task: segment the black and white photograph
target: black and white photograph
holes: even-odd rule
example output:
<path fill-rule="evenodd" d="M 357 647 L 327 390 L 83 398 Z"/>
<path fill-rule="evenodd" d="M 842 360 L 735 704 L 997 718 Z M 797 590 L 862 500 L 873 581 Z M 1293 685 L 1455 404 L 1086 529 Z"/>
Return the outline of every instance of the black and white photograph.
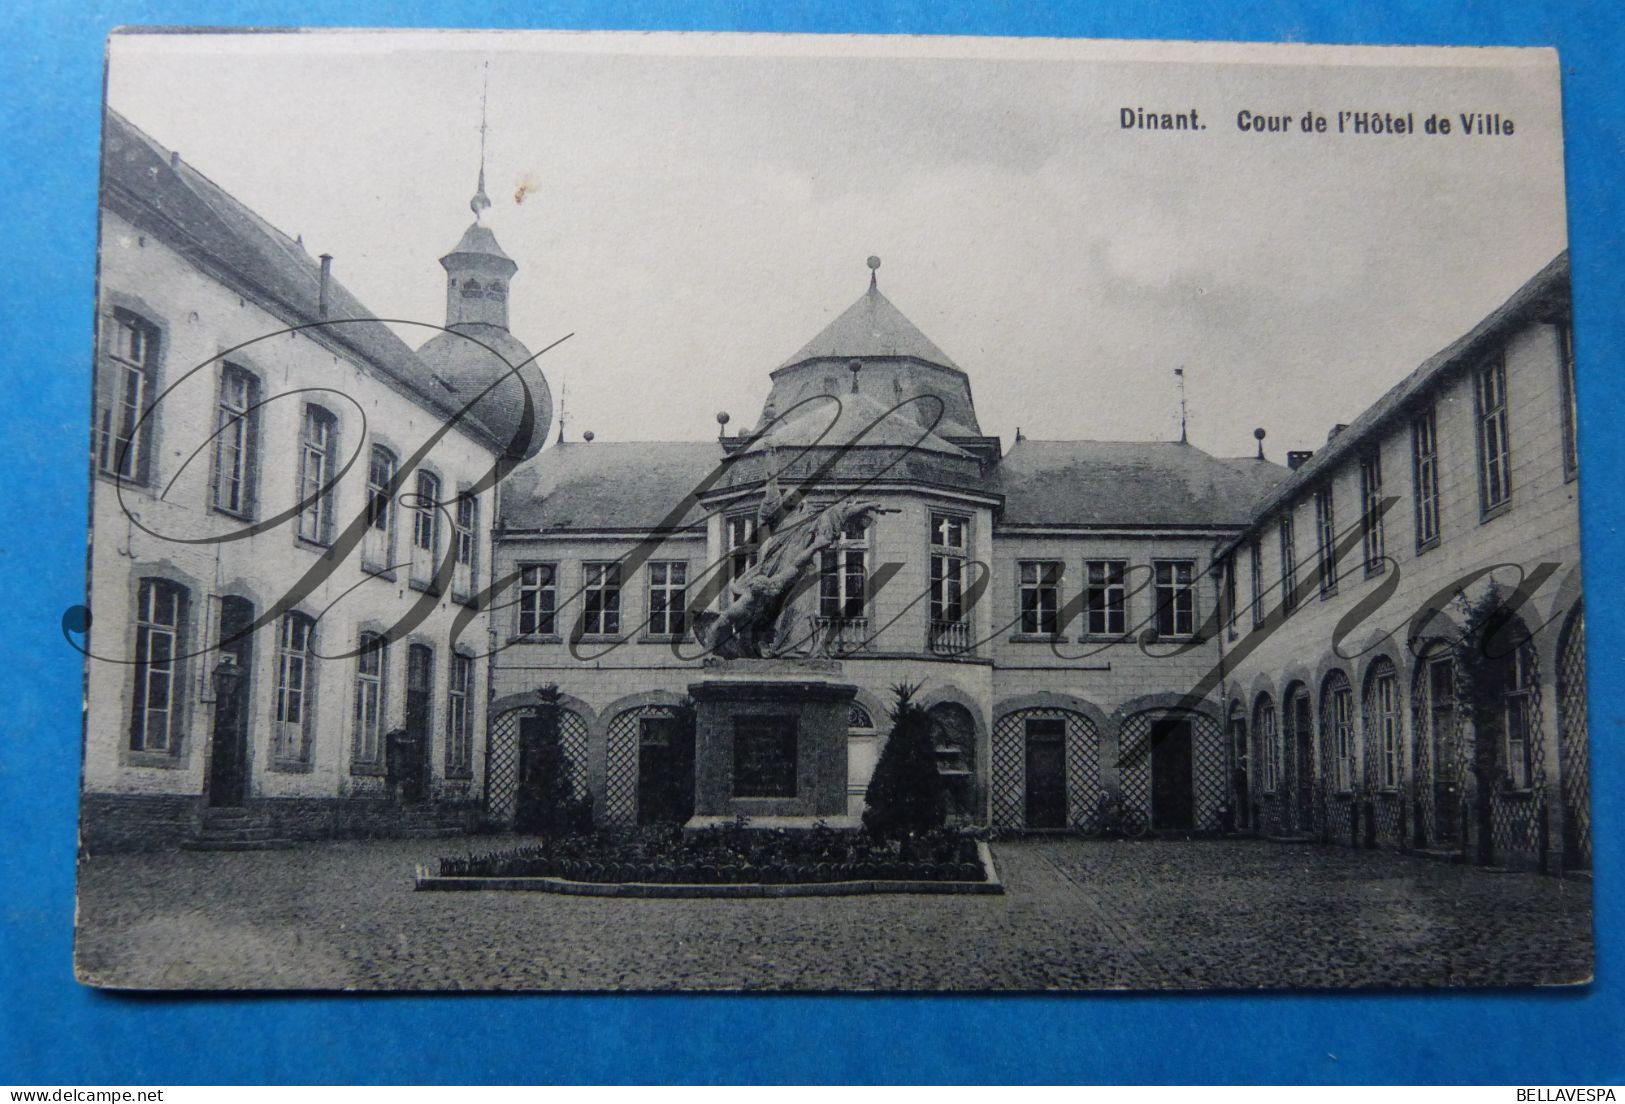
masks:
<path fill-rule="evenodd" d="M 1576 386 L 1559 86 L 1555 51 L 842 35 L 124 30 L 109 37 L 102 128 L 85 604 L 69 616 L 85 657 L 75 974 L 90 987 L 143 990 L 995 991 L 1512 988 L 1583 985 L 1593 978 L 1592 859 Z"/>

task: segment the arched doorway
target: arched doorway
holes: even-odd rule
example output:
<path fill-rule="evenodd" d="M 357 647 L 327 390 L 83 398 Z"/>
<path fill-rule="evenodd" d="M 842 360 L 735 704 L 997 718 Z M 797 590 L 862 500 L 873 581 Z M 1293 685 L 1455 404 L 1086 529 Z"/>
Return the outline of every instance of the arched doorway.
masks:
<path fill-rule="evenodd" d="M 1372 663 L 1364 682 L 1362 698 L 1362 725 L 1364 741 L 1366 786 L 1371 795 L 1368 815 L 1374 822 L 1365 829 L 1367 846 L 1379 841 L 1393 843 L 1403 842 L 1406 829 L 1406 812 L 1404 794 L 1404 731 L 1397 669 L 1390 658 L 1380 657 Z"/>
<path fill-rule="evenodd" d="M 1559 755 L 1563 812 L 1563 865 L 1572 868 L 1589 868 L 1591 861 L 1591 837 L 1589 795 L 1587 690 L 1584 613 L 1578 606 L 1571 614 L 1560 638 L 1558 653 Z"/>
<path fill-rule="evenodd" d="M 512 826 L 515 819 L 521 770 L 521 729 L 536 717 L 536 707 L 528 706 L 502 711 L 493 717 L 488 727 L 485 776 L 486 782 L 485 804 L 487 819 L 499 825 Z M 573 709 L 563 708 L 559 714 L 559 738 L 570 769 L 573 793 L 580 797 L 588 792 L 587 755 L 589 726 L 585 718 Z"/>
<path fill-rule="evenodd" d="M 1101 792 L 1098 730 L 1088 716 L 1073 710 L 1046 707 L 1014 710 L 999 717 L 992 734 L 992 811 L 995 826 L 1053 829 L 1079 823 L 1097 808 Z"/>
<path fill-rule="evenodd" d="M 1284 701 L 1284 714 L 1282 718 L 1284 763 L 1283 827 L 1305 832 L 1312 826 L 1314 781 L 1312 713 L 1310 695 L 1306 685 L 1300 682 L 1289 685 Z"/>
<path fill-rule="evenodd" d="M 650 704 L 623 710 L 610 720 L 606 740 L 606 766 L 604 820 L 610 824 L 627 825 L 669 822 L 692 815 L 694 780 L 694 730 L 691 714 L 672 705 Z"/>
<path fill-rule="evenodd" d="M 1412 755 L 1419 835 L 1428 845 L 1452 847 L 1459 842 L 1462 812 L 1460 718 L 1456 705 L 1454 659 L 1448 646 L 1441 643 L 1426 648 L 1418 662 L 1412 685 L 1413 750 Z"/>

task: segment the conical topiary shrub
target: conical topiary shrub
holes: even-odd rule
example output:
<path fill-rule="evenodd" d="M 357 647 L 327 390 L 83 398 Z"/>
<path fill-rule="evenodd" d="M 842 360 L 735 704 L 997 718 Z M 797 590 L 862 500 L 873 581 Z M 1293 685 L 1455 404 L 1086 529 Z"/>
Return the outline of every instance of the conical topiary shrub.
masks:
<path fill-rule="evenodd" d="M 550 839 L 590 829 L 590 805 L 575 795 L 569 760 L 563 749 L 560 726 L 561 694 L 556 684 L 546 684 L 536 692 L 539 700 L 536 716 L 530 724 L 521 724 L 520 773 L 515 820 L 515 831 L 544 835 Z"/>
<path fill-rule="evenodd" d="M 869 833 L 882 838 L 904 839 L 942 827 L 945 821 L 945 795 L 933 745 L 933 723 L 928 713 L 913 700 L 920 685 L 898 684 L 892 688 L 897 699 L 891 711 L 892 729 L 866 791 L 863 822 Z"/>

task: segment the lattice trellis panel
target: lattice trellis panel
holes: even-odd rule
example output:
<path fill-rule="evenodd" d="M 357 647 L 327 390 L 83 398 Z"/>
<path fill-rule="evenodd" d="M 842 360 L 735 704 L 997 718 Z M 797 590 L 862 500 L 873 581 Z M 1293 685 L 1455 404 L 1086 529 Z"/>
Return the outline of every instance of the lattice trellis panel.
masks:
<path fill-rule="evenodd" d="M 1492 795 L 1492 836 L 1496 856 L 1508 853 L 1532 856 L 1539 852 L 1539 827 L 1544 811 L 1546 777 L 1543 734 L 1542 683 L 1538 650 L 1531 644 L 1529 648 L 1530 680 L 1529 716 L 1527 738 L 1532 766 L 1527 794 L 1514 794 L 1498 789 Z M 1497 734 L 1500 744 L 1496 751 L 1503 785 L 1506 773 L 1504 734 Z"/>
<path fill-rule="evenodd" d="M 992 822 L 995 827 L 1020 828 L 1025 824 L 1025 727 L 1022 713 L 1005 714 L 995 725 L 991 738 L 989 778 Z"/>
<path fill-rule="evenodd" d="M 1369 797 L 1371 813 L 1375 820 L 1375 836 L 1378 844 L 1398 845 L 1403 843 L 1406 818 L 1406 791 L 1401 777 L 1396 790 L 1383 790 L 1380 759 L 1384 751 L 1379 713 L 1378 684 L 1385 677 L 1396 679 L 1395 692 L 1397 696 L 1397 671 L 1390 660 L 1379 659 L 1365 680 L 1360 704 L 1363 753 L 1363 772 L 1365 792 Z M 1396 774 L 1401 771 L 1405 759 L 1406 737 L 1403 711 L 1395 700 L 1395 740 Z"/>
<path fill-rule="evenodd" d="M 1142 713 L 1126 718 L 1119 731 L 1119 786 L 1125 804 L 1145 815 L 1149 822 L 1151 810 L 1150 796 L 1151 790 L 1150 767 L 1151 752 L 1150 731 L 1155 714 Z"/>
<path fill-rule="evenodd" d="M 589 727 L 584 717 L 572 710 L 561 709 L 559 719 L 561 747 L 567 760 L 574 795 L 580 797 L 588 792 L 588 739 Z"/>
<path fill-rule="evenodd" d="M 1574 617 L 1562 644 L 1558 663 L 1560 781 L 1564 816 L 1564 854 L 1566 865 L 1589 868 L 1591 861 L 1591 826 L 1589 796 L 1587 685 L 1584 616 L 1580 611 Z"/>
<path fill-rule="evenodd" d="M 1297 787 L 1299 783 L 1299 768 L 1296 744 L 1299 737 L 1295 728 L 1293 702 L 1289 694 L 1282 702 L 1280 713 L 1277 719 L 1280 752 L 1277 795 L 1277 806 L 1281 829 L 1291 832 L 1296 826 Z"/>
<path fill-rule="evenodd" d="M 504 711 L 491 721 L 487 745 L 486 810 L 489 818 L 511 827 L 516 815 L 520 766 L 520 723 L 522 718 L 536 715 L 534 706 Z M 573 710 L 561 709 L 559 718 L 561 746 L 567 761 L 574 792 L 578 797 L 588 791 L 588 725 L 584 718 Z"/>
<path fill-rule="evenodd" d="M 1188 721 L 1192 729 L 1193 822 L 1197 831 L 1217 827 L 1217 808 L 1224 801 L 1229 785 L 1226 770 L 1226 754 L 1222 727 L 1210 717 L 1196 713 L 1167 713 L 1152 711 L 1133 715 L 1124 721 L 1119 734 L 1119 771 L 1120 785 L 1125 803 L 1150 818 L 1152 785 L 1151 772 L 1151 732 L 1156 723 L 1163 720 Z M 1261 802 L 1261 807 L 1268 808 L 1269 802 Z"/>
<path fill-rule="evenodd" d="M 1066 798 L 1068 823 L 1075 825 L 1081 823 L 1098 808 L 1101 794 L 1099 734 L 1092 722 L 1081 714 L 1067 712 L 1062 714 L 1066 722 L 1065 756 L 1066 776 Z"/>
<path fill-rule="evenodd" d="M 649 717 L 671 717 L 675 714 L 669 706 L 649 705 L 622 711 L 611 720 L 607 734 L 604 821 L 613 825 L 632 826 L 638 823 L 638 798 L 639 752 L 641 721 Z"/>
<path fill-rule="evenodd" d="M 1433 737 L 1431 711 L 1432 707 L 1429 668 L 1426 662 L 1418 665 L 1412 685 L 1411 702 L 1411 723 L 1413 758 L 1411 783 L 1420 799 L 1417 804 L 1424 838 L 1429 843 L 1436 843 L 1439 839 L 1436 804 L 1434 797 L 1436 784 L 1431 747 Z"/>
<path fill-rule="evenodd" d="M 1361 841 L 1360 832 L 1354 821 L 1355 795 L 1339 788 L 1337 774 L 1337 741 L 1334 700 L 1337 693 L 1351 690 L 1351 683 L 1342 671 L 1333 671 L 1322 686 L 1320 706 L 1321 743 L 1318 817 L 1316 826 L 1327 839 L 1358 846 Z M 1353 729 L 1348 736 L 1351 743 L 1358 744 L 1358 731 Z"/>
<path fill-rule="evenodd" d="M 534 711 L 529 709 L 506 710 L 492 718 L 488 729 L 486 772 L 486 812 L 490 818 L 505 825 L 512 825 L 516 813 L 518 786 L 519 758 L 519 719 Z"/>
<path fill-rule="evenodd" d="M 1066 806 L 1069 824 L 1079 824 L 1096 810 L 1103 790 L 1100 780 L 1099 732 L 1086 715 L 1069 710 L 1040 708 L 1016 711 L 1001 717 L 993 733 L 991 782 L 994 825 L 1008 827 L 1025 826 L 1025 750 L 1027 721 L 1031 719 L 1057 719 L 1065 723 L 1064 753 Z"/>
<path fill-rule="evenodd" d="M 1195 825 L 1198 830 L 1216 829 L 1218 825 L 1218 806 L 1225 801 L 1229 786 L 1226 742 L 1221 724 L 1204 715 L 1194 714 L 1189 716 L 1193 726 L 1193 783 L 1195 794 Z"/>

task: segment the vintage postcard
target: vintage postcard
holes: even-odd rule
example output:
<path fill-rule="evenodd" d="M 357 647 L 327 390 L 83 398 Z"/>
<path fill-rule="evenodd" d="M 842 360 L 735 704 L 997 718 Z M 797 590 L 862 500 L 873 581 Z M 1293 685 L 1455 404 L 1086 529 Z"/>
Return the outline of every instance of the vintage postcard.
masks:
<path fill-rule="evenodd" d="M 100 198 L 87 603 L 67 620 L 86 656 L 77 961 L 81 981 L 116 988 L 1025 990 L 1527 986 L 1583 983 L 1592 976 L 1591 845 L 1575 398 L 1558 67 L 1554 51 L 759 35 L 130 31 L 109 41 Z"/>

